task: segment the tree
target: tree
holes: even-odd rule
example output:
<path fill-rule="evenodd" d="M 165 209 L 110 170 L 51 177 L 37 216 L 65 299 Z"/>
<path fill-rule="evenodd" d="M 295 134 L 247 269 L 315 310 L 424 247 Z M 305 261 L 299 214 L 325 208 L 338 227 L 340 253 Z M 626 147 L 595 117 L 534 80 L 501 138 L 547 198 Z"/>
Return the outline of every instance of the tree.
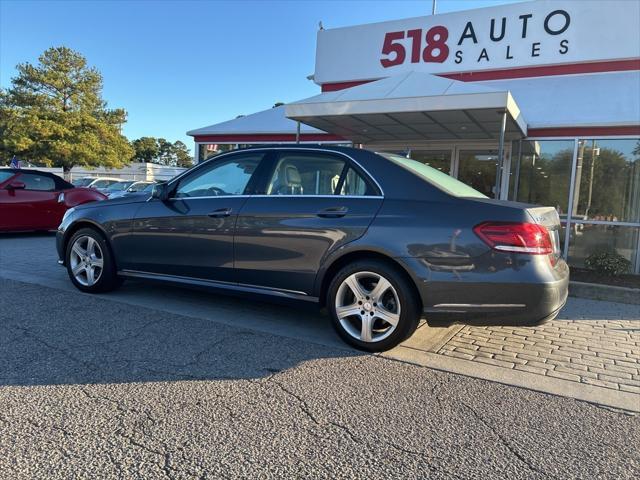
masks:
<path fill-rule="evenodd" d="M 182 142 L 178 140 L 173 144 L 174 148 L 174 152 L 176 156 L 176 165 L 179 167 L 188 168 L 193 165 L 193 160 L 186 145 Z"/>
<path fill-rule="evenodd" d="M 169 166 L 175 165 L 175 158 L 173 150 L 173 144 L 165 139 L 163 138 L 158 138 L 157 141 L 159 149 L 159 159 L 158 163 Z"/>
<path fill-rule="evenodd" d="M 17 65 L 18 76 L 12 79 L 11 87 L 0 92 L 0 160 L 8 161 L 14 154 L 38 165 L 62 167 L 66 173 L 75 165 L 92 166 L 121 167 L 131 159 L 133 151 L 128 141 L 121 133 L 122 126 L 126 121 L 126 112 L 122 109 L 107 109 L 106 103 L 102 98 L 102 77 L 96 69 L 88 66 L 85 58 L 80 54 L 66 47 L 49 48 L 39 57 L 37 66 L 27 63 Z"/>
<path fill-rule="evenodd" d="M 160 156 L 160 150 L 158 144 L 157 139 L 153 137 L 142 137 L 131 142 L 134 150 L 133 161 L 152 163 Z"/>
<path fill-rule="evenodd" d="M 134 160 L 142 162 L 154 163 L 163 165 L 184 167 L 187 168 L 193 165 L 192 159 L 190 155 L 187 147 L 183 142 L 179 141 L 172 143 L 163 138 L 147 137 L 143 137 L 133 141 L 132 145 L 135 151 Z"/>

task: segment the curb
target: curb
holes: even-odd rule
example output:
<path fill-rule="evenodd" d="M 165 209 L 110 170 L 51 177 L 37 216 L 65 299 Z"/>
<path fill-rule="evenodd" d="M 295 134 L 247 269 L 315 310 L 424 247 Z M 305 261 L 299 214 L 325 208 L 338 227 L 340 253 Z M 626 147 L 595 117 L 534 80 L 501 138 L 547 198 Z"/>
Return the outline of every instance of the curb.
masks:
<path fill-rule="evenodd" d="M 622 303 L 640 305 L 640 289 L 624 287 L 588 283 L 573 281 L 569 281 L 569 296 L 573 297 Z"/>
<path fill-rule="evenodd" d="M 394 350 L 376 355 L 381 357 L 406 363 L 413 364 L 442 371 L 495 382 L 507 385 L 559 396 L 566 397 L 602 406 L 640 413 L 640 395 L 587 384 L 563 380 L 526 372 L 499 367 L 437 354 L 429 352 L 416 351 L 401 348 L 401 350 Z"/>

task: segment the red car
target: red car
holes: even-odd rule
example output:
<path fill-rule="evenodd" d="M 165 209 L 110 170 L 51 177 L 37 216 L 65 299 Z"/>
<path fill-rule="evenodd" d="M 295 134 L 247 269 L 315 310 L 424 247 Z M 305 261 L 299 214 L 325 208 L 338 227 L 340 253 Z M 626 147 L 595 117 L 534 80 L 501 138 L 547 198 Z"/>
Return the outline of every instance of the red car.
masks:
<path fill-rule="evenodd" d="M 78 188 L 54 174 L 35 170 L 26 170 L 6 168 L 0 168 L 0 231 L 54 230 L 58 227 L 66 210 L 84 203 L 103 200 L 108 197 L 95 190 L 84 188 Z"/>

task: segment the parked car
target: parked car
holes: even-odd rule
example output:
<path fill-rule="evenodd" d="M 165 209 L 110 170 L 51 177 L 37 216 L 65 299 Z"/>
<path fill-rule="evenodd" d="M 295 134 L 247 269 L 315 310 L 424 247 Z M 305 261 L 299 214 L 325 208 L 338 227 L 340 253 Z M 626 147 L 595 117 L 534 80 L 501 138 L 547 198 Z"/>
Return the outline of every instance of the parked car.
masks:
<path fill-rule="evenodd" d="M 153 190 L 154 186 L 159 184 L 166 183 L 163 181 L 157 181 L 148 184 L 138 192 L 141 193 L 151 193 Z"/>
<path fill-rule="evenodd" d="M 96 189 L 104 192 L 109 186 L 115 183 L 121 182 L 122 180 L 117 178 L 101 177 L 83 177 L 72 182 L 76 187 L 84 187 Z"/>
<path fill-rule="evenodd" d="M 27 170 L 4 168 L 0 168 L 0 231 L 54 230 L 58 227 L 67 209 L 86 203 L 106 199 L 106 196 L 97 191 L 85 188 L 78 188 L 54 174 L 35 170 Z"/>
<path fill-rule="evenodd" d="M 149 192 L 154 184 L 154 182 L 144 181 L 138 181 L 136 182 L 130 182 L 130 185 L 126 189 L 122 189 L 115 191 L 109 193 L 109 198 L 118 198 L 124 196 L 141 192 L 148 188 L 149 188 Z"/>
<path fill-rule="evenodd" d="M 131 277 L 319 303 L 327 308 L 337 333 L 347 342 L 366 351 L 387 350 L 412 335 L 421 317 L 521 325 L 535 324 L 555 317 L 567 299 L 569 269 L 560 255 L 558 236 L 560 225 L 556 209 L 491 199 L 444 173 L 413 160 L 395 155 L 342 147 L 292 146 L 252 148 L 218 155 L 162 185 L 155 186 L 151 196 L 133 196 L 75 208 L 67 213 L 57 233 L 57 247 L 60 263 L 66 266 L 71 282 L 83 292 L 106 292 L 119 286 L 122 279 Z"/>
<path fill-rule="evenodd" d="M 125 192 L 134 182 L 125 180 L 120 180 L 120 181 L 112 183 L 101 191 L 110 198 L 121 196 L 120 194 Z"/>
<path fill-rule="evenodd" d="M 117 178 L 98 177 L 86 187 L 94 189 L 106 194 L 108 188 L 113 184 L 121 182 L 121 180 Z"/>
<path fill-rule="evenodd" d="M 79 187 L 88 187 L 91 183 L 95 181 L 97 179 L 94 177 L 81 177 L 83 178 L 76 179 L 72 182 L 74 186 Z"/>

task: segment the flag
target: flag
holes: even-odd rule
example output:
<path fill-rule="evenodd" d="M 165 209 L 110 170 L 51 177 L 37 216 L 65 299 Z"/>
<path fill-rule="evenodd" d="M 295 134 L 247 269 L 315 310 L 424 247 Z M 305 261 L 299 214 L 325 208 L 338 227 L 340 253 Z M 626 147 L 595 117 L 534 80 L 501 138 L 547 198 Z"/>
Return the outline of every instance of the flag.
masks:
<path fill-rule="evenodd" d="M 14 155 L 12 159 L 11 158 L 10 168 L 19 169 L 21 168 L 21 163 L 19 159 Z"/>

